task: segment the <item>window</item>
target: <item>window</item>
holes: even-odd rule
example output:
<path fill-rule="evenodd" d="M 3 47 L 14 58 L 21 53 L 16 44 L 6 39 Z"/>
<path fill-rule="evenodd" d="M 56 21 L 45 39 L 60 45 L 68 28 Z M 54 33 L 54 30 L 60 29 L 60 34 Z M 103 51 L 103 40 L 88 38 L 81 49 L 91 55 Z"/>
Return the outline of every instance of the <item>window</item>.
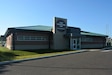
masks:
<path fill-rule="evenodd" d="M 48 37 L 46 36 L 17 36 L 17 41 L 47 41 L 48 39 Z"/>
<path fill-rule="evenodd" d="M 36 40 L 36 36 L 32 36 L 31 35 L 30 40 Z"/>
<path fill-rule="evenodd" d="M 24 41 L 23 36 L 17 36 L 17 40 L 21 41 L 20 40 L 22 41 L 23 39 Z"/>
<path fill-rule="evenodd" d="M 36 39 L 37 40 L 41 40 L 41 36 L 37 36 Z"/>
<path fill-rule="evenodd" d="M 42 37 L 41 40 L 48 40 L 48 38 L 46 37 Z"/>
<path fill-rule="evenodd" d="M 82 42 L 93 42 L 93 40 L 94 39 L 90 38 L 85 37 L 86 38 L 82 37 L 84 38 L 81 38 Z"/>
<path fill-rule="evenodd" d="M 30 40 L 30 36 L 23 36 L 23 39 L 26 40 Z"/>

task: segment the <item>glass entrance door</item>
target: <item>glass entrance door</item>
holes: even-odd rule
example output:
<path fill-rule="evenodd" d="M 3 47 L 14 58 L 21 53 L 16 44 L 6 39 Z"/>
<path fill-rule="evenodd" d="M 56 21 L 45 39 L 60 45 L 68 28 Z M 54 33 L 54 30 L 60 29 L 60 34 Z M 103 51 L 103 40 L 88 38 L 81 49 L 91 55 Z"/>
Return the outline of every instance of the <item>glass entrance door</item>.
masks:
<path fill-rule="evenodd" d="M 71 38 L 70 46 L 72 50 L 80 49 L 81 47 L 81 42 L 80 38 L 73 38 L 72 40 Z"/>
<path fill-rule="evenodd" d="M 77 39 L 73 39 L 73 50 L 76 49 L 77 49 Z"/>

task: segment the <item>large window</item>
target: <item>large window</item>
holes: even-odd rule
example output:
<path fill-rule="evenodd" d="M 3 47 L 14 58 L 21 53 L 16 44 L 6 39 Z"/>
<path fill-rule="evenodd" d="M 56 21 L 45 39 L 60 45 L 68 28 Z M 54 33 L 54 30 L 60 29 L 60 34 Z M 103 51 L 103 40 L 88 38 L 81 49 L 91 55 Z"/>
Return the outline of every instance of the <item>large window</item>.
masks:
<path fill-rule="evenodd" d="M 17 41 L 47 41 L 48 39 L 48 37 L 46 36 L 17 36 Z"/>
<path fill-rule="evenodd" d="M 91 38 L 82 38 L 81 40 L 84 42 L 93 42 L 93 39 Z"/>
<path fill-rule="evenodd" d="M 84 42 L 93 42 L 93 38 L 92 37 L 88 37 L 85 36 L 81 37 L 81 41 Z"/>

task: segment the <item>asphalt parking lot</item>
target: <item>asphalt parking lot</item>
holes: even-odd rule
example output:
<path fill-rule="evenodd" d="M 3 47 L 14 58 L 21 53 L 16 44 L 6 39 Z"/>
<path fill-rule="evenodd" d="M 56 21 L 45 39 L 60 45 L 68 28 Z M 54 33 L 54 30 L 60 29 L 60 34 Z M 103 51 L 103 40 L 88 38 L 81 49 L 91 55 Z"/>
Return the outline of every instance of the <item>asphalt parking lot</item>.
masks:
<path fill-rule="evenodd" d="M 86 52 L 82 53 L 74 54 L 67 55 L 55 57 L 43 59 L 38 60 L 26 61 L 18 63 L 16 63 L 5 65 L 0 65 L 0 75 L 112 75 L 112 51 L 110 50 L 91 50 L 90 52 Z"/>

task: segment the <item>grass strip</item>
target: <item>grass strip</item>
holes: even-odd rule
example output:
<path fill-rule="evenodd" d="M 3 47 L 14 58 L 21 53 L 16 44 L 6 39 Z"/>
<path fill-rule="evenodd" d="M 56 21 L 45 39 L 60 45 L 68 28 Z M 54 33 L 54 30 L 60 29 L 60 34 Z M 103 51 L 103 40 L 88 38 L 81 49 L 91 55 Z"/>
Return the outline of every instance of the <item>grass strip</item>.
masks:
<path fill-rule="evenodd" d="M 29 50 L 31 51 L 23 50 L 10 50 L 4 47 L 0 47 L 0 62 L 3 61 L 17 60 L 25 59 L 32 58 L 36 58 L 40 57 L 49 56 L 60 54 L 63 54 L 71 52 L 76 52 L 74 51 L 66 50 L 62 51 L 61 49 L 61 51 L 57 50 L 59 51 L 55 50 L 47 50 L 49 49 L 43 50 Z"/>

